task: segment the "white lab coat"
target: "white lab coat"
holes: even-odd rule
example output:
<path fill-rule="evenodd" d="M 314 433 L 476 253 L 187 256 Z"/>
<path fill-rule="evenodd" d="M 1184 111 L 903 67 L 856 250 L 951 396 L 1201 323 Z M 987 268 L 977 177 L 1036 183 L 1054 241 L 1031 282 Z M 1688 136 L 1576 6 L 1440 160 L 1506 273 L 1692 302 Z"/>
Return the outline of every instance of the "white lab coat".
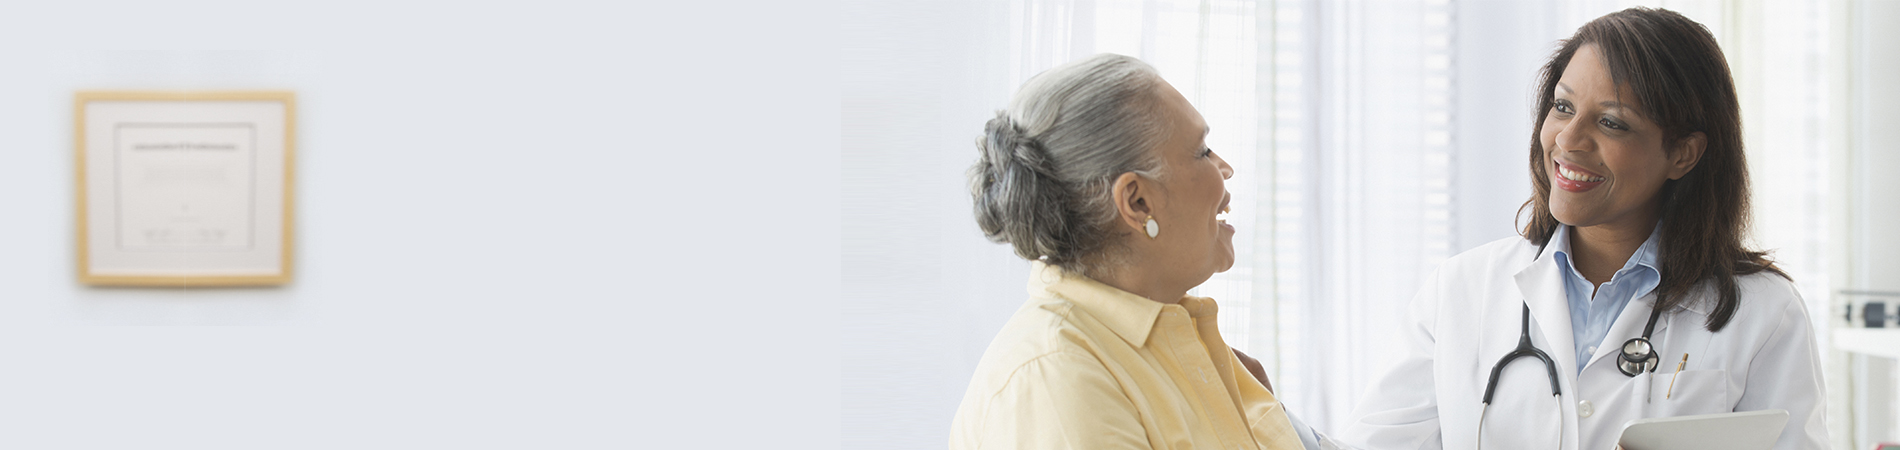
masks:
<path fill-rule="evenodd" d="M 1516 236 L 1487 244 L 1445 261 L 1412 301 L 1402 332 L 1405 357 L 1366 392 L 1351 421 L 1326 443 L 1369 449 L 1473 449 L 1478 442 L 1482 394 L 1493 366 L 1518 344 L 1523 301 L 1530 305 L 1532 344 L 1552 356 L 1557 368 L 1562 397 L 1552 398 L 1545 367 L 1534 358 L 1517 358 L 1505 368 L 1483 426 L 1484 449 L 1612 450 L 1624 425 L 1634 419 L 1768 409 L 1787 409 L 1790 417 L 1775 449 L 1824 449 L 1827 440 L 1820 365 L 1808 313 L 1791 281 L 1766 272 L 1736 278 L 1741 303 L 1724 329 L 1713 334 L 1704 327 L 1715 297 L 1710 283 L 1699 288 L 1684 309 L 1663 312 L 1651 337 L 1661 362 L 1657 371 L 1631 377 L 1621 374 L 1615 364 L 1622 342 L 1640 335 L 1654 303 L 1654 293 L 1629 301 L 1579 376 L 1569 310 L 1553 247 L 1540 256 L 1536 245 Z M 1689 355 L 1686 370 L 1675 372 L 1685 352 Z"/>

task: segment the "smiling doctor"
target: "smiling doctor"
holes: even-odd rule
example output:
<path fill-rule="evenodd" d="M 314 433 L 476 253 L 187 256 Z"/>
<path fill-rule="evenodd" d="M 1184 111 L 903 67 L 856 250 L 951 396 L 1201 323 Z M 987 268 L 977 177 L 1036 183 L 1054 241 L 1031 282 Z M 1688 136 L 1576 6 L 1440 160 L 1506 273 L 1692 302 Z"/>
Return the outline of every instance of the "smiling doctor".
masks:
<path fill-rule="evenodd" d="M 1624 424 L 1635 419 L 1769 409 L 1787 409 L 1790 418 L 1774 449 L 1825 448 L 1824 393 L 1810 318 L 1791 280 L 1760 252 L 1744 247 L 1749 197 L 1737 96 L 1724 56 L 1705 27 L 1676 13 L 1660 9 L 1632 8 L 1595 19 L 1567 40 L 1544 67 L 1538 97 L 1539 112 L 1529 153 L 1534 192 L 1523 236 L 1496 241 L 1451 258 L 1425 284 L 1410 306 L 1405 357 L 1369 390 L 1347 426 L 1322 444 L 1367 448 L 1612 449 Z"/>

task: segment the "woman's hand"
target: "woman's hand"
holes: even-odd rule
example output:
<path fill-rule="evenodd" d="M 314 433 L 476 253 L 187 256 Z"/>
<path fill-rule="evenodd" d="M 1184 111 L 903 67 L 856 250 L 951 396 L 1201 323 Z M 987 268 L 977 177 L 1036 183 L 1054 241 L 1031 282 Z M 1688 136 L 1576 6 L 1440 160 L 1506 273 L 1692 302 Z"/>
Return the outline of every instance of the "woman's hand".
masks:
<path fill-rule="evenodd" d="M 1272 394 L 1273 389 L 1262 364 L 1255 359 L 1250 357 L 1237 349 L 1232 349 L 1236 356 L 1253 376 L 1257 380 Z"/>

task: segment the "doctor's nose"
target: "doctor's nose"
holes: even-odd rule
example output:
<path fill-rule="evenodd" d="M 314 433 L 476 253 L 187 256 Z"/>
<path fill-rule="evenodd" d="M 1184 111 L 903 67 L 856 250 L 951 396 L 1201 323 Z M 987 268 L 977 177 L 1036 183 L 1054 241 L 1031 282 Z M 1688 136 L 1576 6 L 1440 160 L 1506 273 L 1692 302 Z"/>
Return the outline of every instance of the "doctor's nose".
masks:
<path fill-rule="evenodd" d="M 1554 140 L 1558 151 L 1587 151 L 1594 150 L 1594 144 L 1589 135 L 1589 122 L 1573 119 L 1560 128 Z"/>

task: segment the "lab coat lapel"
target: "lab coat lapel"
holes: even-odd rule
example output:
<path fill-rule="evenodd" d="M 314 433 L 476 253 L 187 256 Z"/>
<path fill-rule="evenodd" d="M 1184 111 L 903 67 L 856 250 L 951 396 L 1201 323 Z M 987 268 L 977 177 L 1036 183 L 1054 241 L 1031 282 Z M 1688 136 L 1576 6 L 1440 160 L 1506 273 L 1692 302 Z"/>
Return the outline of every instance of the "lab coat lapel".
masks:
<path fill-rule="evenodd" d="M 1547 248 L 1545 255 L 1540 255 L 1526 267 L 1513 276 L 1519 289 L 1528 305 L 1535 323 L 1535 333 L 1542 335 L 1545 342 L 1541 345 L 1533 343 L 1553 358 L 1562 378 L 1569 378 L 1576 373 L 1574 341 L 1567 301 L 1557 265 Z"/>

